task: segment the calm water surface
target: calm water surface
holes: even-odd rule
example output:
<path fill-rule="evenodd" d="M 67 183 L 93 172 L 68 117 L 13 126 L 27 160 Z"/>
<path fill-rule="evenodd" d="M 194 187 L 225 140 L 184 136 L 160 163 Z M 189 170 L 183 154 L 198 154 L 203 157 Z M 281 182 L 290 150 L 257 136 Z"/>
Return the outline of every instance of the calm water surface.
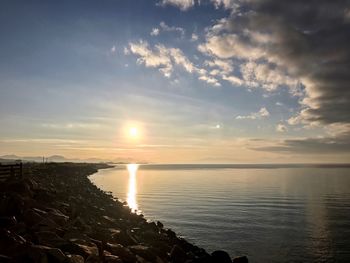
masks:
<path fill-rule="evenodd" d="M 248 255 L 250 262 L 350 262 L 350 168 L 281 168 L 277 169 L 237 168 L 223 166 L 139 165 L 128 165 L 100 171 L 89 178 L 104 191 L 110 191 L 122 201 L 127 201 L 131 208 L 143 213 L 147 219 L 162 221 L 166 227 L 171 228 L 181 236 L 210 252 L 219 249 L 224 249 L 232 255 Z"/>

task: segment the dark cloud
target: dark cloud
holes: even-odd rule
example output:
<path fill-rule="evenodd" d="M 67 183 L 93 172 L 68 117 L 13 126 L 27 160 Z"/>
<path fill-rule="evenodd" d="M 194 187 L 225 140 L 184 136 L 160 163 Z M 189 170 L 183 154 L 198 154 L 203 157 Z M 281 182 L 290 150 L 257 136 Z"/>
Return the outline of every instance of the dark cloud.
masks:
<path fill-rule="evenodd" d="M 312 138 L 304 139 L 286 140 L 280 144 L 271 146 L 261 147 L 255 147 L 250 149 L 260 151 L 274 152 L 285 153 L 311 154 L 319 154 L 342 153 L 350 153 L 350 142 L 349 137 L 345 138 Z"/>
<path fill-rule="evenodd" d="M 286 68 L 290 73 L 301 80 L 305 87 L 306 97 L 304 101 L 305 107 L 301 113 L 301 119 L 307 122 L 315 122 L 327 124 L 338 123 L 350 123 L 350 117 L 350 0 L 295 0 L 291 1 L 271 0 L 242 0 L 240 8 L 230 16 L 227 27 L 229 32 L 239 35 L 244 42 L 251 45 L 257 45 L 265 50 L 269 61 Z M 253 43 L 251 39 L 247 38 L 247 34 L 243 34 L 244 30 L 254 33 L 260 33 L 270 35 L 272 40 L 267 43 Z"/>

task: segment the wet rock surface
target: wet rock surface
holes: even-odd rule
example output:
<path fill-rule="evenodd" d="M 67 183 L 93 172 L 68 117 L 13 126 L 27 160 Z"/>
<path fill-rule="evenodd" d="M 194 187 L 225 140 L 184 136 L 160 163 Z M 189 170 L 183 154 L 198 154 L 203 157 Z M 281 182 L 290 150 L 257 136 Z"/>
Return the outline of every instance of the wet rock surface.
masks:
<path fill-rule="evenodd" d="M 26 164 L 23 178 L 10 178 L 6 181 L 0 183 L 0 262 L 59 263 L 105 262 L 116 263 L 149 262 L 163 263 L 170 262 L 206 262 L 210 263 L 219 262 L 232 262 L 230 257 L 225 251 L 216 251 L 211 254 L 179 237 L 172 230 L 165 228 L 161 222 L 147 222 L 143 216 L 132 213 L 129 208 L 98 188 L 89 181 L 88 175 L 95 173 L 97 169 L 108 168 L 106 164 L 94 164 L 50 163 L 48 164 Z M 234 258 L 233 262 L 249 262 L 246 257 Z"/>

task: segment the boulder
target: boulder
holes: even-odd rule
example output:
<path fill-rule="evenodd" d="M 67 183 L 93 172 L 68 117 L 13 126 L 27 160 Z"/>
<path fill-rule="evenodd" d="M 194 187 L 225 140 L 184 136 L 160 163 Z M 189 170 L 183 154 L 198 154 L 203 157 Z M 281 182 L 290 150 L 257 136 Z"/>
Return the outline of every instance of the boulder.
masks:
<path fill-rule="evenodd" d="M 158 228 L 162 228 L 165 226 L 159 221 L 158 220 L 156 224 Z"/>
<path fill-rule="evenodd" d="M 8 255 L 19 250 L 25 246 L 26 242 L 26 241 L 23 237 L 12 232 L 8 230 L 2 229 L 0 227 L 0 254 L 3 254 Z"/>
<path fill-rule="evenodd" d="M 181 263 L 186 261 L 187 257 L 186 253 L 183 250 L 180 246 L 176 245 L 174 245 L 170 253 L 170 258 L 172 263 Z"/>
<path fill-rule="evenodd" d="M 97 256 L 98 256 L 98 249 L 96 245 L 94 243 L 86 241 L 87 240 L 74 239 L 70 239 L 68 243 L 61 246 L 61 249 L 66 252 L 69 252 L 70 254 L 74 254 L 83 256 L 85 259 L 92 255 Z"/>
<path fill-rule="evenodd" d="M 50 231 L 61 228 L 54 222 L 54 221 L 48 218 L 43 218 L 40 222 L 33 226 L 34 229 L 38 231 Z"/>
<path fill-rule="evenodd" d="M 121 229 L 111 228 L 95 227 L 93 228 L 93 232 L 91 235 L 94 239 L 101 240 L 106 242 L 122 244 L 124 246 L 135 245 L 138 243 L 137 242 L 132 236 L 129 232 L 120 230 Z"/>
<path fill-rule="evenodd" d="M 49 218 L 57 224 L 61 226 L 66 224 L 68 222 L 69 218 L 68 216 L 64 215 L 61 211 L 54 209 L 50 209 L 50 211 L 48 211 L 48 218 Z"/>
<path fill-rule="evenodd" d="M 170 229 L 166 229 L 168 230 L 165 230 L 165 232 L 170 239 L 174 239 L 177 238 L 176 235 L 176 233 Z"/>
<path fill-rule="evenodd" d="M 3 216 L 16 216 L 17 218 L 22 216 L 26 206 L 25 200 L 26 199 L 19 194 L 14 192 L 12 192 L 9 194 L 1 196 L 0 201 L 0 214 Z"/>
<path fill-rule="evenodd" d="M 127 248 L 119 244 L 115 244 L 107 243 L 105 249 L 113 255 L 115 255 L 117 256 L 125 262 L 128 263 L 135 262 L 136 260 L 136 258 L 134 254 Z"/>
<path fill-rule="evenodd" d="M 0 219 L 0 227 L 3 228 L 8 228 L 13 226 L 17 224 L 17 221 L 15 217 L 13 216 L 1 216 Z"/>
<path fill-rule="evenodd" d="M 14 260 L 10 257 L 3 255 L 0 254 L 0 262 L 3 263 L 12 263 L 13 261 Z"/>
<path fill-rule="evenodd" d="M 26 211 L 25 212 L 23 217 L 25 222 L 28 226 L 32 226 L 39 223 L 40 222 L 44 220 L 43 216 L 38 213 L 38 212 L 33 209 L 29 209 Z"/>
<path fill-rule="evenodd" d="M 89 241 L 90 239 L 86 234 L 80 231 L 74 230 L 75 229 L 70 229 L 63 235 L 63 239 L 69 240 L 72 239 L 79 239 Z"/>
<path fill-rule="evenodd" d="M 13 181 L 7 184 L 6 189 L 9 192 L 13 193 L 17 193 L 21 195 L 22 196 L 32 196 L 33 194 L 31 190 L 31 184 L 27 181 L 29 180 L 19 180 L 17 181 Z"/>
<path fill-rule="evenodd" d="M 84 263 L 84 258 L 82 256 L 78 255 L 68 255 L 67 258 L 67 263 Z"/>
<path fill-rule="evenodd" d="M 59 247 L 67 243 L 67 241 L 60 237 L 54 232 L 50 231 L 39 231 L 41 232 L 36 232 L 35 235 L 39 244 L 54 247 Z"/>
<path fill-rule="evenodd" d="M 232 261 L 228 253 L 224 251 L 220 250 L 216 250 L 218 251 L 214 251 L 211 255 L 212 257 L 212 261 L 214 262 L 227 263 L 232 263 Z"/>
<path fill-rule="evenodd" d="M 60 249 L 56 248 L 52 248 L 47 251 L 47 253 L 49 262 L 64 262 L 66 261 L 66 257 L 65 255 Z"/>
<path fill-rule="evenodd" d="M 103 263 L 103 259 L 96 255 L 92 255 L 88 256 L 85 260 L 85 263 Z"/>
<path fill-rule="evenodd" d="M 248 263 L 248 258 L 245 256 L 238 256 L 240 257 L 236 257 L 233 259 L 233 263 Z"/>
<path fill-rule="evenodd" d="M 31 245 L 33 246 L 29 247 L 25 253 L 25 258 L 30 258 L 33 262 L 37 262 L 62 263 L 66 261 L 66 257 L 64 253 L 59 249 L 45 246 L 37 245 Z M 22 257 L 24 256 L 23 254 Z"/>
<path fill-rule="evenodd" d="M 105 255 L 104 258 L 104 262 L 107 263 L 123 263 L 123 262 L 118 256 L 112 255 Z"/>
<path fill-rule="evenodd" d="M 152 250 L 152 249 L 146 246 L 142 245 L 133 245 L 135 246 L 130 246 L 128 247 L 133 253 L 138 255 L 147 260 L 151 262 L 155 262 L 157 260 L 157 256 Z"/>

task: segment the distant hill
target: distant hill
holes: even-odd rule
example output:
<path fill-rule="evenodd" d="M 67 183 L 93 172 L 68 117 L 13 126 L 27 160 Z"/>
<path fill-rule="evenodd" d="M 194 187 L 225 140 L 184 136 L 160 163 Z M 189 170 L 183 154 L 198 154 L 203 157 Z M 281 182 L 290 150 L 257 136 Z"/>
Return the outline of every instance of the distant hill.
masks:
<path fill-rule="evenodd" d="M 131 158 L 106 159 L 95 158 L 81 159 L 78 158 L 74 159 L 70 159 L 65 157 L 61 155 L 53 155 L 51 156 L 45 157 L 45 161 L 50 162 L 79 162 L 98 163 L 102 162 L 115 163 L 131 163 L 135 162 L 135 160 Z M 19 156 L 15 155 L 11 154 L 13 155 L 6 155 L 0 156 L 0 162 L 4 162 L 14 160 L 20 160 L 28 162 L 43 162 L 43 156 Z M 142 162 L 137 162 L 140 163 Z"/>

